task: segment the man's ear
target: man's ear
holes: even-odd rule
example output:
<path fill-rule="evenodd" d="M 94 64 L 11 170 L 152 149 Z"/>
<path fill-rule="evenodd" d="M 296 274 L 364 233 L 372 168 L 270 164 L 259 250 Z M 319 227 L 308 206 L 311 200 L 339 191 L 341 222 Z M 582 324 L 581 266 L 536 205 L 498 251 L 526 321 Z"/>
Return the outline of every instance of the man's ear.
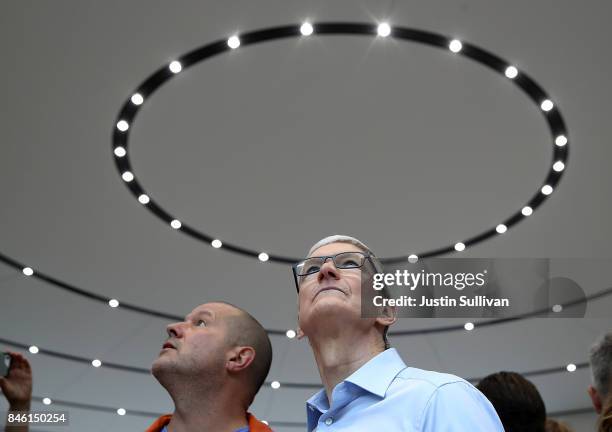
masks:
<path fill-rule="evenodd" d="M 239 372 L 247 368 L 254 360 L 256 355 L 255 351 L 252 347 L 246 346 L 240 346 L 236 347 L 229 352 L 229 357 L 226 363 L 226 367 L 228 371 L 234 373 Z"/>
<path fill-rule="evenodd" d="M 397 318 L 397 310 L 395 306 L 387 306 L 382 307 L 380 315 L 376 318 L 376 322 L 384 326 L 390 326 L 396 322 Z"/>
<path fill-rule="evenodd" d="M 297 332 L 297 339 L 300 340 L 305 337 L 305 335 L 301 328 L 298 325 L 297 329 L 296 334 Z"/>
<path fill-rule="evenodd" d="M 600 396 L 596 389 L 591 385 L 588 388 L 588 393 L 591 399 L 594 408 L 597 414 L 601 414 L 602 408 L 602 401 Z"/>

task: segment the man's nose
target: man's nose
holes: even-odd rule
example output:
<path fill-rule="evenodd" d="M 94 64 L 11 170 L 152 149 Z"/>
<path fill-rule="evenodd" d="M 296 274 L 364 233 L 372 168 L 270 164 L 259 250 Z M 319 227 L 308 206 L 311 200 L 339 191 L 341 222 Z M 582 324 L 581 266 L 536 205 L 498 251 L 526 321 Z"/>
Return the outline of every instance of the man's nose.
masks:
<path fill-rule="evenodd" d="M 166 330 L 169 337 L 180 338 L 183 336 L 184 329 L 183 326 L 184 323 L 180 322 L 176 322 L 178 323 L 174 323 L 167 326 Z"/>
<path fill-rule="evenodd" d="M 340 278 L 340 274 L 333 261 L 330 257 L 323 264 L 318 275 L 319 282 L 325 278 L 337 279 L 336 280 Z"/>

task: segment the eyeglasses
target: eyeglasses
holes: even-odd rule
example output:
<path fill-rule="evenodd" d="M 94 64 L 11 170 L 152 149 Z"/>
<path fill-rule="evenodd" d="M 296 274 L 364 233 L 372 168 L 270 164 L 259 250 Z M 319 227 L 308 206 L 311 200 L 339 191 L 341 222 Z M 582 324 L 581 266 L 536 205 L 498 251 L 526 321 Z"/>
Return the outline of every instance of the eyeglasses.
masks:
<path fill-rule="evenodd" d="M 337 269 L 357 269 L 363 267 L 366 261 L 371 261 L 371 257 L 370 254 L 359 252 L 343 252 L 335 255 L 327 256 L 309 257 L 293 265 L 292 267 L 296 289 L 299 294 L 299 285 L 309 276 L 318 273 L 326 261 L 331 258 L 334 264 Z"/>

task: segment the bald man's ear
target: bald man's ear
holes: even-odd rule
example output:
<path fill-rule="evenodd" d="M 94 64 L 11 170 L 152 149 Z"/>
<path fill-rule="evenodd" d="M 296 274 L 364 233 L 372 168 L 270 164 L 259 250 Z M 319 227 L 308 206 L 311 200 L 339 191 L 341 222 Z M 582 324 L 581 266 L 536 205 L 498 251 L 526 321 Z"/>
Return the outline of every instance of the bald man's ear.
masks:
<path fill-rule="evenodd" d="M 255 350 L 251 347 L 245 346 L 236 347 L 229 352 L 229 357 L 226 363 L 226 367 L 229 373 L 236 373 L 242 371 L 248 367 L 254 360 L 256 355 Z"/>
<path fill-rule="evenodd" d="M 380 315 L 376 318 L 376 322 L 384 326 L 390 326 L 396 322 L 397 318 L 397 310 L 395 306 L 387 306 L 382 307 Z"/>
<path fill-rule="evenodd" d="M 305 335 L 301 328 L 298 325 L 297 329 L 296 334 L 297 332 L 297 339 L 300 340 L 305 337 Z"/>
<path fill-rule="evenodd" d="M 597 390 L 591 385 L 588 388 L 588 393 L 591 399 L 594 408 L 597 414 L 601 414 L 602 408 L 602 401 L 600 396 Z"/>

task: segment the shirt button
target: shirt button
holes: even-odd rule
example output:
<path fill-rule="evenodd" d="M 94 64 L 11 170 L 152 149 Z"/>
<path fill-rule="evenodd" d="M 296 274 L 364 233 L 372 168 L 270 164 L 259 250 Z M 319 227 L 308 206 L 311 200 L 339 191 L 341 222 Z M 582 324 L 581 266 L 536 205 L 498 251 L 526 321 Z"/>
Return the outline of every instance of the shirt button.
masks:
<path fill-rule="evenodd" d="M 333 418 L 330 417 L 326 419 L 325 422 L 326 425 L 329 426 L 333 423 Z"/>

